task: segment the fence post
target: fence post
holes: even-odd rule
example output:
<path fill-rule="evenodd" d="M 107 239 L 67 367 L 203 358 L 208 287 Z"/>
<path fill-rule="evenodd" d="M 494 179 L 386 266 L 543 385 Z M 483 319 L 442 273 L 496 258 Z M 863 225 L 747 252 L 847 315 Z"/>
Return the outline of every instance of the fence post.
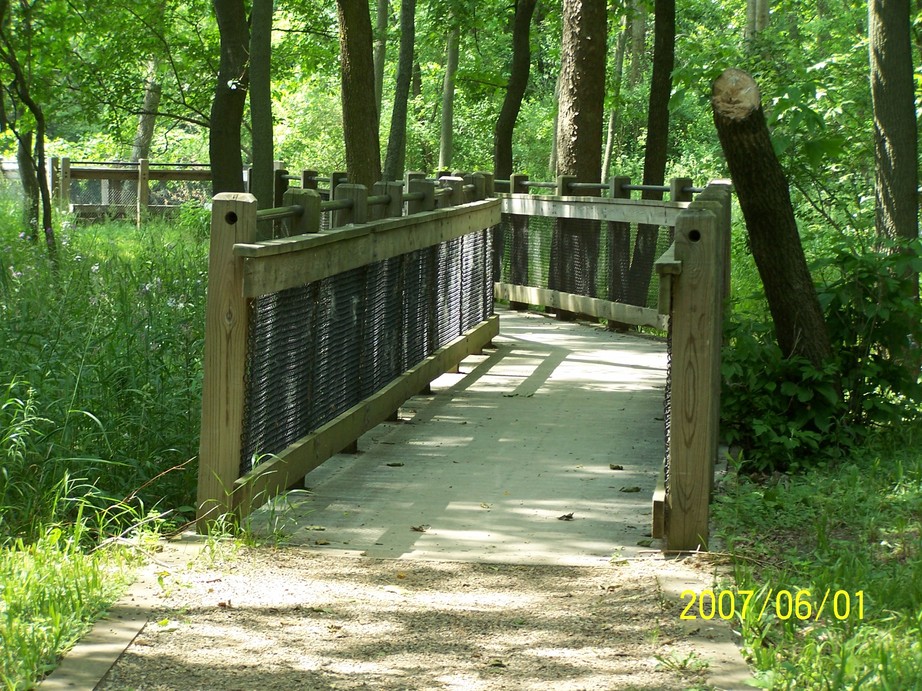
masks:
<path fill-rule="evenodd" d="M 213 199 L 207 291 L 205 345 L 203 367 L 204 371 L 197 504 L 197 528 L 204 533 L 211 524 L 234 509 L 232 494 L 234 483 L 238 478 L 241 464 L 247 346 L 249 301 L 243 295 L 243 262 L 234 255 L 233 244 L 250 242 L 255 238 L 257 201 L 253 195 L 246 193 L 221 193 Z"/>
<path fill-rule="evenodd" d="M 685 191 L 693 186 L 693 179 L 685 177 L 673 178 L 670 182 L 670 201 L 675 202 L 690 202 L 694 199 L 691 191 Z"/>
<path fill-rule="evenodd" d="M 608 222 L 608 299 L 615 302 L 627 302 L 627 290 L 631 257 L 631 227 L 628 222 Z M 630 184 L 630 177 L 622 176 L 613 176 L 609 182 L 609 194 L 612 199 L 630 199 L 630 191 L 624 188 Z M 631 325 L 609 320 L 606 327 L 610 331 L 626 331 Z"/>
<path fill-rule="evenodd" d="M 283 196 L 283 206 L 300 205 L 304 210 L 301 216 L 287 220 L 282 223 L 282 232 L 284 236 L 289 236 L 320 232 L 320 209 L 321 199 L 317 190 L 303 189 L 288 189 Z"/>
<path fill-rule="evenodd" d="M 71 163 L 69 157 L 62 157 L 60 165 L 60 182 L 59 205 L 60 211 L 69 212 L 70 202 L 71 178 Z"/>
<path fill-rule="evenodd" d="M 720 265 L 723 241 L 717 215 L 709 209 L 691 207 L 678 216 L 675 228 L 675 259 L 681 262 L 681 273 L 673 277 L 672 311 L 671 400 L 667 486 L 666 541 L 668 550 L 693 550 L 707 547 L 709 502 L 718 437 L 718 405 L 720 394 L 720 363 L 723 269 Z"/>
<path fill-rule="evenodd" d="M 335 199 L 335 190 L 338 185 L 348 183 L 348 176 L 346 172 L 338 171 L 330 173 L 330 178 L 329 199 Z"/>
<path fill-rule="evenodd" d="M 149 185 L 149 159 L 140 159 L 138 162 L 138 176 L 136 200 L 136 224 L 139 229 L 143 219 L 147 214 L 150 194 Z"/>
<path fill-rule="evenodd" d="M 333 199 L 348 199 L 352 200 L 351 208 L 336 210 L 333 221 L 333 227 L 340 227 L 349 224 L 363 224 L 367 222 L 367 190 L 364 185 L 356 184 L 340 184 L 335 189 Z"/>
<path fill-rule="evenodd" d="M 282 200 L 285 192 L 288 188 L 288 181 L 286 178 L 288 171 L 282 168 L 275 168 L 273 172 L 273 190 L 274 192 L 272 204 L 273 207 L 278 207 L 282 206 Z"/>
<path fill-rule="evenodd" d="M 317 178 L 319 174 L 316 170 L 306 169 L 302 171 L 301 178 L 301 185 L 302 189 L 310 189 L 317 190 Z"/>
<path fill-rule="evenodd" d="M 388 204 L 369 207 L 368 216 L 368 220 L 377 220 L 383 218 L 388 218 L 399 217 L 403 215 L 403 182 L 381 181 L 374 184 L 372 191 L 374 195 L 385 195 L 389 196 Z"/>
<path fill-rule="evenodd" d="M 439 179 L 441 184 L 451 190 L 450 196 L 440 198 L 439 208 L 462 205 L 465 201 L 464 196 L 464 181 L 462 177 L 446 176 Z"/>
<path fill-rule="evenodd" d="M 50 158 L 50 173 L 49 177 L 51 194 L 53 199 L 59 204 L 60 192 L 60 158 L 55 156 Z"/>
<path fill-rule="evenodd" d="M 571 194 L 570 190 L 570 186 L 572 183 L 577 181 L 577 177 L 573 175 L 557 175 L 557 183 L 556 196 L 568 196 Z"/>
<path fill-rule="evenodd" d="M 408 172 L 406 175 L 406 188 L 408 193 L 423 193 L 423 200 L 407 200 L 407 214 L 410 215 L 425 211 L 431 211 L 435 209 L 435 185 L 425 179 L 425 174 L 417 172 Z"/>

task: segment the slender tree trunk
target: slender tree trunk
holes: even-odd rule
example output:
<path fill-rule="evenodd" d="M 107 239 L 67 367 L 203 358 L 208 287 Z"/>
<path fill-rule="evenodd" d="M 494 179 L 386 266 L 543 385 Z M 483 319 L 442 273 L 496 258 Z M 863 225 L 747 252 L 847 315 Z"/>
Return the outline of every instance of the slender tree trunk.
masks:
<path fill-rule="evenodd" d="M 449 32 L 446 51 L 446 69 L 443 82 L 440 136 L 439 169 L 446 169 L 450 167 L 453 155 L 453 112 L 455 85 L 455 78 L 459 61 L 460 28 L 454 27 Z"/>
<path fill-rule="evenodd" d="M 876 172 L 876 209 L 875 222 L 878 235 L 891 240 L 905 240 L 918 238 L 918 191 L 917 127 L 915 107 L 910 14 L 909 0 L 869 0 L 870 75 L 873 110 Z M 918 296 L 918 274 L 912 274 L 908 283 L 914 296 Z"/>
<path fill-rule="evenodd" d="M 644 163 L 643 184 L 654 186 L 663 185 L 667 160 L 669 133 L 669 100 L 671 95 L 675 45 L 675 0 L 656 0 L 654 8 L 654 44 L 653 67 L 649 99 L 647 129 Z M 631 263 L 629 283 L 630 287 L 629 303 L 637 305 L 646 305 L 653 266 L 656 256 L 659 227 L 655 225 L 639 225 Z M 663 193 L 646 191 L 641 194 L 643 199 L 662 200 Z"/>
<path fill-rule="evenodd" d="M 380 120 L 382 108 L 384 70 L 386 58 L 387 34 L 389 11 L 389 0 L 377 0 L 376 7 L 376 21 L 374 37 L 373 57 L 374 73 L 374 84 L 376 111 Z"/>
<path fill-rule="evenodd" d="M 244 191 L 241 139 L 242 123 L 249 80 L 248 69 L 249 29 L 243 0 L 212 0 L 220 36 L 220 56 L 218 76 L 210 117 L 210 129 L 209 146 L 213 193 Z"/>
<path fill-rule="evenodd" d="M 552 129 L 554 134 L 554 139 L 551 145 L 548 163 L 548 170 L 552 176 L 558 175 L 558 155 L 557 142 L 560 136 L 560 106 L 559 108 L 561 88 L 562 70 L 558 75 L 555 85 L 554 96 L 554 101 L 555 105 Z"/>
<path fill-rule="evenodd" d="M 785 175 L 774 152 L 760 101 L 759 87 L 748 74 L 740 70 L 728 69 L 714 83 L 712 93 L 714 121 L 746 223 L 752 253 L 762 280 L 774 324 L 777 342 L 785 357 L 803 356 L 819 368 L 831 358 L 831 347 L 824 317 L 803 252 Z"/>
<path fill-rule="evenodd" d="M 37 238 L 37 232 L 40 216 L 40 194 L 33 153 L 34 149 L 33 132 L 22 132 L 17 135 L 17 162 L 24 201 L 22 220 L 28 238 L 34 242 Z"/>
<path fill-rule="evenodd" d="M 501 110 L 496 123 L 494 133 L 494 173 L 497 179 L 508 179 L 513 170 L 513 138 L 514 128 L 528 83 L 530 68 L 530 26 L 537 0 L 516 0 L 512 34 L 512 66 Z"/>
<path fill-rule="evenodd" d="M 616 129 L 617 115 L 620 108 L 620 96 L 623 77 L 623 70 L 629 25 L 625 22 L 618 36 L 615 52 L 612 93 L 612 104 L 609 114 L 608 124 L 601 171 L 601 179 L 605 180 L 610 174 L 611 162 L 613 154 Z"/>
<path fill-rule="evenodd" d="M 273 0 L 253 0 L 251 16 L 250 57 L 249 64 L 250 86 L 250 107 L 252 150 L 252 166 L 250 191 L 257 197 L 258 208 L 271 208 L 274 204 L 274 142 L 271 89 L 271 42 L 273 15 Z"/>
<path fill-rule="evenodd" d="M 156 62 L 152 60 L 148 69 L 149 77 L 145 85 L 145 91 L 141 111 L 138 116 L 138 122 L 132 145 L 131 161 L 137 161 L 150 158 L 150 150 L 154 134 L 157 114 L 162 96 L 162 88 L 156 77 Z"/>
<path fill-rule="evenodd" d="M 400 14 L 400 28 L 401 32 L 393 109 L 391 119 L 387 150 L 383 174 L 385 180 L 396 180 L 403 176 L 406 154 L 406 135 L 409 93 L 413 74 L 415 37 L 415 18 L 416 0 L 402 0 Z"/>
<path fill-rule="evenodd" d="M 644 0 L 634 0 L 631 4 L 631 49 L 630 53 L 631 57 L 629 77 L 628 82 L 630 87 L 636 86 L 640 83 L 643 72 L 643 59 L 646 52 L 646 16 L 647 10 Z"/>
<path fill-rule="evenodd" d="M 347 166 L 350 182 L 364 185 L 370 189 L 374 183 L 381 179 L 380 144 L 378 133 L 378 118 L 374 93 L 374 76 L 372 54 L 372 30 L 367 0 L 337 0 L 340 34 L 342 99 L 343 121 Z"/>

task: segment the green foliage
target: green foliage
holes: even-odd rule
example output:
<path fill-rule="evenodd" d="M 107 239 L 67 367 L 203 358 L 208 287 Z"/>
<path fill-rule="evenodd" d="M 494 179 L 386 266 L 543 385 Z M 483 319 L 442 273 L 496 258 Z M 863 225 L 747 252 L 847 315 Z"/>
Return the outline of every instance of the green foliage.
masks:
<path fill-rule="evenodd" d="M 786 689 L 918 688 L 922 680 L 922 489 L 922 456 L 918 449 L 918 426 L 907 426 L 899 433 L 873 437 L 865 447 L 855 450 L 844 465 L 808 470 L 794 479 L 784 476 L 761 483 L 740 475 L 730 475 L 713 508 L 714 523 L 733 560 L 733 588 L 753 590 L 755 604 L 739 622 L 746 654 L 756 669 L 760 688 Z M 810 616 L 786 616 L 785 608 L 776 609 L 778 592 L 784 590 L 794 594 L 809 590 Z M 838 617 L 833 605 L 838 591 L 849 594 L 850 611 L 845 612 L 845 595 L 839 595 Z M 821 614 L 816 614 L 827 591 L 830 595 Z"/>
<path fill-rule="evenodd" d="M 827 278 L 818 291 L 829 329 L 834 358 L 820 369 L 801 358 L 784 358 L 775 343 L 769 318 L 736 312 L 725 327 L 726 343 L 723 355 L 722 429 L 727 443 L 743 448 L 747 468 L 763 471 L 803 468 L 820 460 L 842 459 L 872 428 L 901 424 L 918 416 L 922 402 L 917 344 L 922 340 L 922 307 L 907 289 L 906 273 L 920 268 L 919 243 L 900 248 L 893 247 L 856 253 L 853 247 L 842 245 L 830 248 L 832 255 L 815 266 Z"/>
<path fill-rule="evenodd" d="M 55 272 L 40 249 L 18 238 L 15 225 L 7 223 L 0 230 L 0 253 L 4 278 L 0 308 L 0 378 L 6 398 L 0 402 L 4 431 L 0 451 L 7 458 L 0 486 L 0 518 L 5 534 L 30 539 L 47 523 L 73 521 L 75 505 L 53 500 L 67 484 L 65 495 L 92 504 L 111 529 L 136 517 L 120 508 L 124 500 L 140 515 L 155 506 L 188 511 L 193 503 L 195 476 L 187 461 L 197 454 L 205 291 L 205 249 L 199 211 L 195 230 L 176 224 L 150 223 L 140 232 L 125 222 L 79 228 L 64 228 L 59 266 Z"/>

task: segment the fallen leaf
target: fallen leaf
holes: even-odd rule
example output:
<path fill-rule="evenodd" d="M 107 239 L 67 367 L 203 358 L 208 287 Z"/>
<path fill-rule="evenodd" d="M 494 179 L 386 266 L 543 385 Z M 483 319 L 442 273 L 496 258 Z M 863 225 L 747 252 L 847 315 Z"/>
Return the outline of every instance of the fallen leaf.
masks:
<path fill-rule="evenodd" d="M 499 659 L 492 659 L 489 664 L 490 667 L 501 668 L 505 668 L 509 666 L 503 661 Z"/>
<path fill-rule="evenodd" d="M 631 486 L 627 487 L 621 487 L 619 491 L 626 493 L 636 493 L 641 491 L 641 487 L 637 486 Z"/>
<path fill-rule="evenodd" d="M 611 470 L 620 471 L 624 470 L 624 469 L 623 465 L 617 464 L 610 464 L 610 466 L 609 466 Z"/>
<path fill-rule="evenodd" d="M 636 544 L 639 546 L 647 547 L 651 547 L 653 542 L 652 539 L 640 539 L 642 540 L 638 540 Z"/>
<path fill-rule="evenodd" d="M 390 463 L 386 463 L 386 466 L 391 467 L 403 467 L 405 464 L 401 462 L 388 462 Z"/>
<path fill-rule="evenodd" d="M 428 531 L 430 527 L 431 526 L 427 525 L 423 524 L 424 525 L 415 526 L 411 526 L 411 530 L 417 532 L 424 533 Z"/>
<path fill-rule="evenodd" d="M 317 539 L 319 540 L 315 540 L 314 544 L 317 545 L 323 546 L 324 545 L 328 545 L 331 543 L 330 542 L 324 539 Z"/>
<path fill-rule="evenodd" d="M 574 514 L 575 513 L 571 512 L 570 513 L 562 515 L 557 517 L 558 520 L 569 521 L 575 520 L 574 519 Z"/>

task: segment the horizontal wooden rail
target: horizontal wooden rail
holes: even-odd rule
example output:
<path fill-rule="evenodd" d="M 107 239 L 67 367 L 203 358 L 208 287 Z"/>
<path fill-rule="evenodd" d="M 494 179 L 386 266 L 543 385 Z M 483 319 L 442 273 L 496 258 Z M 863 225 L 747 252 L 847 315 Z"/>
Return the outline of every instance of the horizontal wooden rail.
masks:
<path fill-rule="evenodd" d="M 644 200 L 617 199 L 594 197 L 566 197 L 498 194 L 502 204 L 503 213 L 507 213 L 534 216 L 567 218 L 673 226 L 681 210 L 688 207 L 689 202 L 664 202 Z"/>

